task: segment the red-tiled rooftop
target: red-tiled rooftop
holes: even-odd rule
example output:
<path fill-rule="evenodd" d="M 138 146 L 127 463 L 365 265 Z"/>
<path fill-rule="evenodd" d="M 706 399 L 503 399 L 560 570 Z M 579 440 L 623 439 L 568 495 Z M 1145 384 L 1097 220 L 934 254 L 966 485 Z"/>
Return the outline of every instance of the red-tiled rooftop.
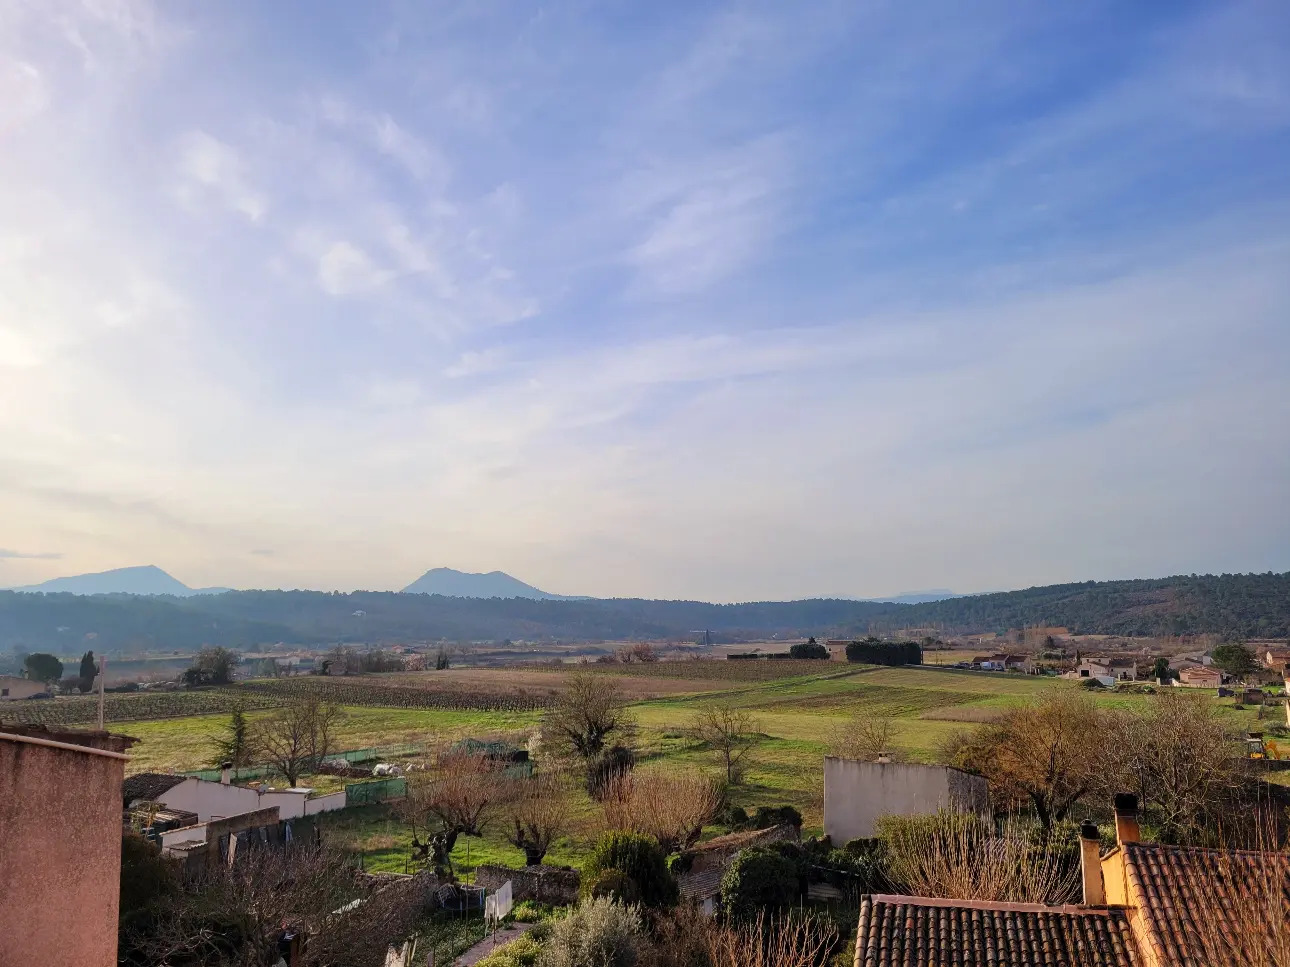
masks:
<path fill-rule="evenodd" d="M 1136 967 L 1140 964 L 1125 914 L 1115 909 L 940 899 L 876 894 L 862 899 L 855 963 L 857 967 Z"/>
<path fill-rule="evenodd" d="M 1265 925 L 1269 942 L 1285 934 L 1286 924 L 1280 921 L 1290 901 L 1290 856 L 1276 851 L 1231 850 L 1179 847 L 1137 842 L 1123 845 L 1126 875 L 1136 891 L 1147 936 L 1163 963 L 1211 966 L 1228 954 L 1228 942 L 1218 938 L 1248 936 L 1251 926 Z"/>

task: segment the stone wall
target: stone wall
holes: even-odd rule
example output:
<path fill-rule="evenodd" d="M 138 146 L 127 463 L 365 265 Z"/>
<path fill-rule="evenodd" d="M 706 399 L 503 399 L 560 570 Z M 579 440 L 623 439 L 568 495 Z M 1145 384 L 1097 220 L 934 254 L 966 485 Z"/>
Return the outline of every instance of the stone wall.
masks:
<path fill-rule="evenodd" d="M 521 869 L 484 865 L 476 870 L 475 883 L 491 891 L 498 889 L 509 879 L 512 883 L 512 894 L 515 901 L 528 900 L 554 905 L 565 905 L 577 902 L 580 885 L 580 874 L 575 870 L 549 866 L 534 866 Z"/>

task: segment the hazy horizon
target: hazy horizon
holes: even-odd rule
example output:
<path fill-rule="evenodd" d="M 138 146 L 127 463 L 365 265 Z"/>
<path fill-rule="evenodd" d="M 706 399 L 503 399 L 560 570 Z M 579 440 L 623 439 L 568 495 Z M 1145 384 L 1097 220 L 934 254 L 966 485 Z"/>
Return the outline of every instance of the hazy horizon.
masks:
<path fill-rule="evenodd" d="M 236 2 L 210 7 L 57 1 L 8 7 L 0 34 L 0 588 L 151 562 L 190 585 L 400 589 L 438 561 L 471 573 L 500 570 L 554 594 L 729 600 L 894 596 L 893 589 L 948 588 L 965 593 L 1097 579 L 1290 569 L 1290 5 L 1270 3 L 980 5 L 560 4 L 315 5 Z"/>

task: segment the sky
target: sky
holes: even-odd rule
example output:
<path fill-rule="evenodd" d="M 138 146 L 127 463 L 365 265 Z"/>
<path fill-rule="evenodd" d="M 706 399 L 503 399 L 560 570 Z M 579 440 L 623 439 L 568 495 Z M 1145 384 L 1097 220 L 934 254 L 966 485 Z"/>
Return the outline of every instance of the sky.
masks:
<path fill-rule="evenodd" d="M 736 600 L 882 595 L 928 588 L 981 591 L 1077 580 L 1290 568 L 1290 3 L 1264 2 L 838 3 L 435 2 L 150 4 L 141 0 L 0 0 L 0 587 L 122 566 L 154 563 L 192 586 L 398 589 L 432 566 L 505 571 L 554 593 Z"/>

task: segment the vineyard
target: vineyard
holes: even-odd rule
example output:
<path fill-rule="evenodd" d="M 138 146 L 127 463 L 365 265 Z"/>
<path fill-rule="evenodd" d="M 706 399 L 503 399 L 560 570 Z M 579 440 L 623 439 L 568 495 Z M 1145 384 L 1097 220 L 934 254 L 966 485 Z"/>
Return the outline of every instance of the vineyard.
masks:
<path fill-rule="evenodd" d="M 810 676 L 848 671 L 848 666 L 823 660 L 733 660 L 701 658 L 686 660 L 622 664 L 618 663 L 593 663 L 577 666 L 577 670 L 613 675 L 691 680 L 707 680 L 741 682 L 760 682 L 800 676 Z M 568 672 L 571 668 L 555 666 L 548 670 Z M 849 670 L 854 671 L 858 666 L 851 665 Z"/>
<path fill-rule="evenodd" d="M 247 710 L 272 708 L 284 705 L 284 699 L 268 694 L 252 694 L 240 687 L 188 691 L 123 694 L 109 694 L 104 697 L 104 719 L 106 723 L 160 719 L 230 712 L 239 706 Z M 69 726 L 91 724 L 97 720 L 98 700 L 94 695 L 53 699 L 13 701 L 0 704 L 0 722 L 15 724 L 39 724 L 51 726 Z"/>
<path fill-rule="evenodd" d="M 297 698 L 314 698 L 341 705 L 409 709 L 453 709 L 498 712 L 523 712 L 543 710 L 550 705 L 550 696 L 521 691 L 502 693 L 480 690 L 415 688 L 369 681 L 361 679 L 350 680 L 322 677 L 296 677 L 270 681 L 258 681 L 239 686 L 239 691 L 260 696 L 279 706 Z"/>

